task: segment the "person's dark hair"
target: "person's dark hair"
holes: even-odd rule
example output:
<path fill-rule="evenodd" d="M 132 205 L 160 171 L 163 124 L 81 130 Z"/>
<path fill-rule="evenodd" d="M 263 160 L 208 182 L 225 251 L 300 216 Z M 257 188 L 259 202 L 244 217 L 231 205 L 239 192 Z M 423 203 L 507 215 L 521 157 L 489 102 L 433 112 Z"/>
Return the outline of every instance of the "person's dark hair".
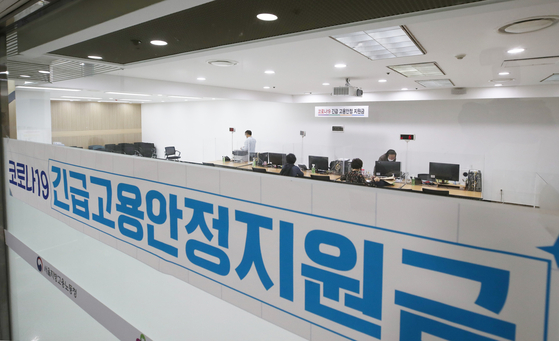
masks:
<path fill-rule="evenodd" d="M 291 153 L 286 155 L 286 162 L 289 164 L 294 164 L 296 161 L 297 160 L 295 155 Z"/>
<path fill-rule="evenodd" d="M 360 169 L 362 168 L 363 164 L 362 160 L 358 158 L 354 158 L 351 163 L 351 168 L 354 169 Z"/>
<path fill-rule="evenodd" d="M 252 134 L 251 130 L 247 130 L 246 129 L 245 134 L 248 134 L 250 137 Z"/>
<path fill-rule="evenodd" d="M 388 155 L 395 155 L 396 157 L 397 153 L 394 151 L 396 150 L 390 149 L 386 152 L 385 156 L 386 155 L 388 158 Z"/>

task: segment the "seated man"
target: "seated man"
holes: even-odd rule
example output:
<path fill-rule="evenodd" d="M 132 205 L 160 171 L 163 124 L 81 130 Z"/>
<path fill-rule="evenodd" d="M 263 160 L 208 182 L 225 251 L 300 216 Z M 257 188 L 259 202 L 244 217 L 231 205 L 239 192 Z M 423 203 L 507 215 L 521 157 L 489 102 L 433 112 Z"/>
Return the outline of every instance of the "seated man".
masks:
<path fill-rule="evenodd" d="M 291 153 L 286 156 L 286 163 L 282 168 L 280 175 L 282 175 L 300 177 L 304 176 L 303 172 L 301 171 L 299 167 L 295 165 L 296 160 L 297 160 L 295 155 Z"/>

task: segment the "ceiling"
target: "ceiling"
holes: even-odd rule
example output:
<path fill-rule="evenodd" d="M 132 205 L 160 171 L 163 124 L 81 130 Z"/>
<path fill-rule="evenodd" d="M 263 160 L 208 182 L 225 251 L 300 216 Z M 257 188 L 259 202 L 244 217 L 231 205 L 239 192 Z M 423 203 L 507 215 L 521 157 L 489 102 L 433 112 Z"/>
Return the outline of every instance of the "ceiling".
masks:
<path fill-rule="evenodd" d="M 295 34 L 175 55 L 172 39 L 163 49 L 170 47 L 169 57 L 124 65 L 124 69 L 109 73 L 121 79 L 132 77 L 190 84 L 190 90 L 197 86 L 204 87 L 206 93 L 211 93 L 212 87 L 247 90 L 297 96 L 309 93 L 316 94 L 328 94 L 332 92 L 332 87 L 344 85 L 346 78 L 350 78 L 351 84 L 362 88 L 366 94 L 399 91 L 403 88 L 428 92 L 415 80 L 450 78 L 456 87 L 475 88 L 485 88 L 494 87 L 492 80 L 511 78 L 515 80 L 502 83 L 504 88 L 519 88 L 531 86 L 550 87 L 539 82 L 553 73 L 559 73 L 559 64 L 503 68 L 503 61 L 509 59 L 546 57 L 559 55 L 559 46 L 555 43 L 559 34 L 559 24 L 539 31 L 522 34 L 502 34 L 497 31 L 502 26 L 521 19 L 545 15 L 559 15 L 559 0 L 514 0 L 440 11 L 432 11 L 386 19 L 369 21 L 329 28 L 323 28 Z M 400 25 L 405 25 L 426 51 L 425 55 L 372 61 L 334 40 L 328 36 Z M 407 78 L 390 70 L 387 66 L 435 61 L 447 75 L 434 77 Z M 238 65 L 231 67 L 217 67 L 209 65 L 207 60 L 224 59 L 237 61 Z M 522 46 L 526 51 L 516 55 L 509 55 L 506 50 Z M 155 88 L 150 92 L 157 99 L 156 94 L 177 95 Z M 101 46 L 102 38 L 88 39 L 83 44 L 94 41 Z M 337 63 L 345 63 L 347 67 L 339 70 L 333 66 Z M 509 76 L 499 76 L 501 71 L 509 71 Z M 265 70 L 273 70 L 275 74 L 265 74 Z M 60 86 L 66 84 L 60 81 L 52 86 Z M 461 54 L 466 54 L 462 60 L 455 57 Z M 379 79 L 386 79 L 385 83 L 379 83 Z M 196 80 L 202 76 L 206 80 Z M 211 94 L 202 97 L 211 98 Z"/>

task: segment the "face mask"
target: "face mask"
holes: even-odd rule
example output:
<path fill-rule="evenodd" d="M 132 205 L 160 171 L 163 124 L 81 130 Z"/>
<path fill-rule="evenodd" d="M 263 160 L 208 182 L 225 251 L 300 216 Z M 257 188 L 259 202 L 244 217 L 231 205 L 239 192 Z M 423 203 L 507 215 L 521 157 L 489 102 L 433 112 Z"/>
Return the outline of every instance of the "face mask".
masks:
<path fill-rule="evenodd" d="M 394 161 L 396 159 L 394 158 L 390 158 L 389 156 L 388 160 L 390 161 Z"/>

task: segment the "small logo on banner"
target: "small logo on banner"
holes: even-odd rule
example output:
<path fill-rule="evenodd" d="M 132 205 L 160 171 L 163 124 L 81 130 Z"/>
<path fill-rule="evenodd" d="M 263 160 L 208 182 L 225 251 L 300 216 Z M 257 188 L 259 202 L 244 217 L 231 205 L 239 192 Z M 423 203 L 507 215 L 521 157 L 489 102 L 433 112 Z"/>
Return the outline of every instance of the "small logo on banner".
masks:
<path fill-rule="evenodd" d="M 144 335 L 145 334 L 141 334 L 140 338 L 137 338 L 136 341 L 146 341 L 146 339 Z"/>
<path fill-rule="evenodd" d="M 41 258 L 39 257 L 37 257 L 37 267 L 40 272 L 42 272 L 43 266 L 43 262 Z"/>

